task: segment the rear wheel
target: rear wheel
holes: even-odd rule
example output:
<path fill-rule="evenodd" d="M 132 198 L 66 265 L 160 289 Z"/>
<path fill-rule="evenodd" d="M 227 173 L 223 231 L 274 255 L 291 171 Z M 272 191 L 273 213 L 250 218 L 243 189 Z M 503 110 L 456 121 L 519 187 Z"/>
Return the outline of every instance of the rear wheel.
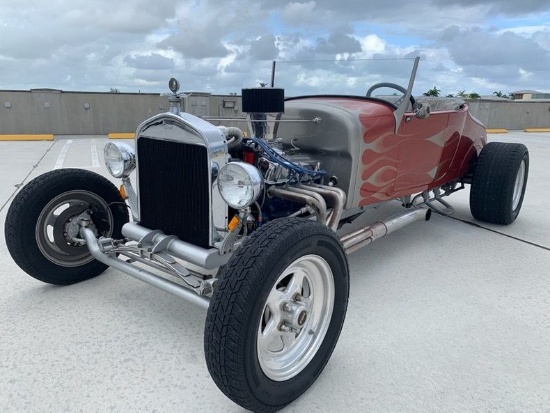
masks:
<path fill-rule="evenodd" d="M 517 217 L 521 209 L 526 188 L 529 168 L 529 155 L 527 147 L 523 144 L 492 142 L 484 147 L 480 154 L 476 167 L 470 193 L 470 207 L 473 217 L 478 220 L 493 223 L 507 225 L 513 222 Z"/>
<path fill-rule="evenodd" d="M 205 355 L 208 368 L 218 387 L 231 399 L 243 407 L 255 411 L 277 411 L 303 394 L 316 379 L 327 363 L 337 342 L 346 313 L 349 290 L 349 281 L 346 255 L 335 233 L 324 226 L 312 221 L 295 218 L 287 218 L 269 222 L 252 234 L 235 253 L 221 275 L 208 312 L 205 331 Z"/>
<path fill-rule="evenodd" d="M 15 262 L 26 272 L 33 277 L 44 282 L 61 285 L 72 284 L 98 275 L 109 267 L 94 259 L 80 236 L 77 217 L 83 213 L 88 213 L 92 220 L 90 227 L 98 236 L 121 238 L 121 227 L 129 220 L 126 206 L 117 189 L 110 181 L 93 172 L 77 169 L 61 169 L 46 173 L 29 182 L 15 197 L 7 213 L 5 229 L 5 236 L 8 249 Z"/>

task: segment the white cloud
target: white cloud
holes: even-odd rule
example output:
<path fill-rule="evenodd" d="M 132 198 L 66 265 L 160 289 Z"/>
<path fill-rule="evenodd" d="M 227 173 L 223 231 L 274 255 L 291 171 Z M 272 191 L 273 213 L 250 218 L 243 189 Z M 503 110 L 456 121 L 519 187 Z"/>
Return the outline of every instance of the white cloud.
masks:
<path fill-rule="evenodd" d="M 3 0 L 0 5 L 0 89 L 24 89 L 43 87 L 80 90 L 163 91 L 168 77 L 179 76 L 185 88 L 199 91 L 205 89 L 216 92 L 237 91 L 242 85 L 269 78 L 270 60 L 353 59 L 372 57 L 398 57 L 419 55 L 423 57 L 415 89 L 420 93 L 436 85 L 448 94 L 465 89 L 489 95 L 496 86 L 505 91 L 522 88 L 547 90 L 547 73 L 550 66 L 550 3 L 539 0 L 521 2 L 508 0 L 428 0 L 421 4 L 381 0 L 312 0 L 284 2 L 277 0 L 228 0 L 221 2 L 217 0 L 127 0 L 123 2 L 68 0 Z M 364 88 L 356 76 L 325 73 L 320 87 L 340 81 Z M 388 81 L 404 79 L 397 68 L 388 63 L 385 73 Z"/>
<path fill-rule="evenodd" d="M 386 49 L 386 42 L 377 35 L 375 34 L 370 34 L 361 39 L 360 40 L 361 45 L 363 52 L 363 56 L 366 58 L 371 57 L 378 53 L 383 53 Z"/>
<path fill-rule="evenodd" d="M 532 79 L 533 75 L 533 73 L 528 71 L 521 68 L 520 67 L 518 71 L 520 76 L 523 81 Z"/>

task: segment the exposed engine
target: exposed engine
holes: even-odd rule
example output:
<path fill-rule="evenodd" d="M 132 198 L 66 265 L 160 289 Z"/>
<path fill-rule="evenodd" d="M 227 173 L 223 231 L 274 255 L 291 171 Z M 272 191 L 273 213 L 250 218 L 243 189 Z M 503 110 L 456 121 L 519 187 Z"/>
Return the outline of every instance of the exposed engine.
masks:
<path fill-rule="evenodd" d="M 242 93 L 243 99 L 243 112 L 248 112 L 249 116 L 253 137 L 243 140 L 242 133 L 236 128 L 225 128 L 229 151 L 233 159 L 249 163 L 255 166 L 262 172 L 266 185 L 274 185 L 278 184 L 308 182 L 313 180 L 318 181 L 325 173 L 320 167 L 320 162 L 302 152 L 294 145 L 283 149 L 282 139 L 266 140 L 267 124 L 267 117 L 266 112 L 275 113 L 284 113 L 284 89 L 261 88 L 243 89 Z"/>
<path fill-rule="evenodd" d="M 255 166 L 262 172 L 266 185 L 271 185 L 301 182 L 308 182 L 312 180 L 318 181 L 325 173 L 320 167 L 320 162 L 312 157 L 308 154 L 301 151 L 297 147 L 287 148 L 283 148 L 281 140 L 277 139 L 273 141 L 266 141 L 260 138 L 251 138 L 249 139 L 243 139 L 237 147 L 230 148 L 230 154 L 232 159 L 249 163 Z"/>
<path fill-rule="evenodd" d="M 312 153 L 300 149 L 293 140 L 289 141 L 276 137 L 267 140 L 267 113 L 284 113 L 284 94 L 282 89 L 265 88 L 243 89 L 243 112 L 248 112 L 251 137 L 247 137 L 237 128 L 221 128 L 226 136 L 231 162 L 243 162 L 254 166 L 263 176 L 263 192 L 251 206 L 243 229 L 245 234 L 255 230 L 259 226 L 268 221 L 279 218 L 291 216 L 314 216 L 318 221 L 336 230 L 346 197 L 341 189 L 334 188 L 332 179 L 326 179 L 327 172 L 322 169 L 321 161 Z M 229 221 L 238 215 L 243 213 L 229 207 Z"/>
<path fill-rule="evenodd" d="M 294 186 L 298 184 L 320 183 L 325 172 L 321 168 L 321 163 L 309 154 L 302 151 L 296 147 L 284 148 L 280 139 L 269 141 L 259 138 L 235 138 L 231 133 L 237 134 L 234 127 L 228 134 L 228 142 L 238 142 L 238 144 L 228 144 L 231 161 L 242 161 L 255 166 L 263 175 L 265 187 L 264 194 L 253 208 L 253 219 L 249 218 L 248 223 L 248 231 L 253 231 L 257 226 L 274 219 L 283 217 L 298 213 L 302 210 L 302 213 L 310 213 L 309 209 L 305 208 L 303 203 L 293 201 L 270 196 L 270 188 L 276 186 L 285 187 L 289 185 Z"/>

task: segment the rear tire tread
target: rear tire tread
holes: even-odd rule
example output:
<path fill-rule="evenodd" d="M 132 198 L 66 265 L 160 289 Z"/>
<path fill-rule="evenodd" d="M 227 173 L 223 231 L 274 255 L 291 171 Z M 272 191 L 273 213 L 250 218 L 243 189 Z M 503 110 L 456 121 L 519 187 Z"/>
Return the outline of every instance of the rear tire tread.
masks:
<path fill-rule="evenodd" d="M 507 225 L 515 220 L 521 208 L 527 183 L 529 160 L 529 155 L 526 146 L 522 144 L 495 142 L 491 142 L 484 147 L 478 159 L 472 183 L 470 194 L 470 209 L 473 217 L 478 220 L 491 223 Z M 519 204 L 513 211 L 512 201 L 517 173 L 523 159 L 526 167 L 523 189 Z"/>

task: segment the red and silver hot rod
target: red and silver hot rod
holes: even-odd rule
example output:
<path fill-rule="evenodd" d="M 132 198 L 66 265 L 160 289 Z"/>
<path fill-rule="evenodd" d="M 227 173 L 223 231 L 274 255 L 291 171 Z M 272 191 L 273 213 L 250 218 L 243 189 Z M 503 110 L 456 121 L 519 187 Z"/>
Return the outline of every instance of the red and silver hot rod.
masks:
<path fill-rule="evenodd" d="M 104 177 L 89 171 L 74 169 L 55 170 L 35 178 L 19 191 L 7 213 L 5 236 L 10 255 L 25 272 L 43 282 L 65 286 L 96 276 L 111 267 L 207 309 L 204 345 L 207 366 L 215 383 L 230 399 L 249 410 L 274 412 L 296 399 L 317 379 L 333 352 L 345 319 L 350 285 L 347 255 L 383 236 L 417 220 L 428 220 L 432 211 L 450 215 L 454 210 L 444 198 L 470 184 L 470 207 L 474 219 L 504 225 L 514 222 L 521 208 L 528 176 L 529 156 L 524 144 L 487 143 L 485 127 L 470 114 L 466 102 L 456 99 L 413 98 L 412 92 L 418 59 L 406 87 L 387 82 L 374 84 L 365 95 L 308 95 L 284 99 L 284 90 L 271 87 L 243 89 L 246 134 L 238 127 L 221 127 L 181 110 L 178 81 L 171 79 L 171 110 L 148 119 L 137 128 L 134 146 L 109 142 L 104 149 L 105 163 L 111 175 L 123 181 L 120 190 Z M 346 233 L 345 226 L 374 207 L 396 199 L 403 205 L 402 213 Z M 392 88 L 397 94 L 386 96 L 373 95 L 380 88 Z"/>

